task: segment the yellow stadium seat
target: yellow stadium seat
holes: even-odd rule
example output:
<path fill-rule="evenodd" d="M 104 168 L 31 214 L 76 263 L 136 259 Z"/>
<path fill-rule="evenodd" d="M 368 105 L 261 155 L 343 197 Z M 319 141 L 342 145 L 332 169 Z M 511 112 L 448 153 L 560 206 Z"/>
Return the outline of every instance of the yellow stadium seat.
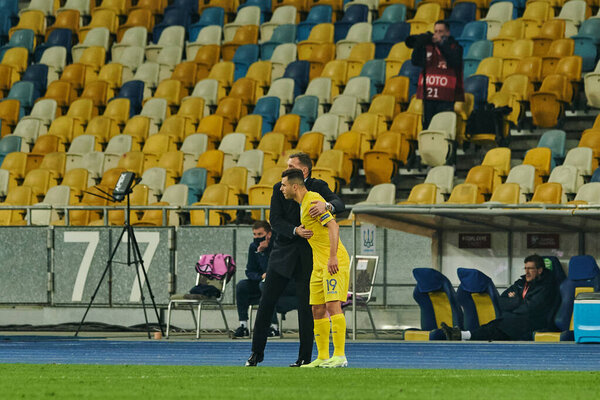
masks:
<path fill-rule="evenodd" d="M 178 183 L 180 179 L 183 172 L 184 152 L 173 150 L 175 151 L 169 151 L 162 154 L 158 162 L 158 167 L 164 168 L 166 171 L 166 186 Z"/>
<path fill-rule="evenodd" d="M 313 27 L 310 32 L 309 36 L 306 40 L 302 41 L 297 44 L 297 55 L 299 60 L 309 60 L 314 47 L 322 44 L 334 42 L 334 25 L 331 23 L 321 23 Z"/>
<path fill-rule="evenodd" d="M 564 38 L 555 40 L 550 44 L 547 53 L 542 56 L 542 79 L 551 74 L 555 73 L 555 69 L 559 62 L 563 57 L 572 56 L 574 53 L 574 40 L 569 38 Z"/>
<path fill-rule="evenodd" d="M 551 166 L 551 162 L 552 154 L 550 149 L 545 147 L 538 147 L 531 149 L 527 152 L 523 161 L 523 165 L 530 165 L 534 166 L 536 171 L 535 182 L 536 187 L 548 178 L 550 174 Z"/>
<path fill-rule="evenodd" d="M 404 61 L 411 59 L 412 49 L 408 48 L 404 42 L 400 42 L 395 44 L 391 49 L 386 59 L 386 80 L 398 75 L 401 67 Z"/>
<path fill-rule="evenodd" d="M 436 185 L 431 183 L 422 183 L 414 186 L 411 190 L 409 196 L 407 200 L 397 204 L 404 205 L 410 205 L 417 204 L 415 205 L 435 204 L 443 202 L 443 198 L 441 194 L 440 194 Z"/>
<path fill-rule="evenodd" d="M 152 31 L 154 24 L 154 17 L 151 10 L 144 8 L 140 8 L 128 12 L 127 19 L 123 25 L 118 26 L 117 35 L 117 41 L 120 42 L 125 31 L 130 28 L 136 26 L 141 26 L 147 29 L 148 33 Z"/>
<path fill-rule="evenodd" d="M 104 27 L 108 29 L 112 35 L 116 35 L 119 27 L 119 23 L 117 15 L 115 11 L 111 9 L 100 9 L 92 12 L 90 23 L 88 25 L 80 27 L 79 32 L 79 43 L 83 43 L 88 32 L 92 29 L 98 27 Z"/>
<path fill-rule="evenodd" d="M 224 42 L 221 47 L 222 59 L 225 61 L 231 61 L 233 58 L 236 51 L 239 46 L 247 44 L 254 44 L 258 43 L 259 25 L 245 25 L 238 28 L 234 36 L 233 40 L 228 42 Z"/>
<path fill-rule="evenodd" d="M 193 204 L 194 206 L 205 205 L 217 206 L 222 205 L 238 205 L 234 194 L 227 184 L 218 183 L 213 185 L 207 186 L 200 201 Z M 222 225 L 230 221 L 231 215 L 223 210 L 210 210 L 208 225 Z M 205 210 L 191 210 L 190 215 L 190 220 L 192 225 L 205 225 Z"/>
<path fill-rule="evenodd" d="M 565 34 L 566 20 L 555 18 L 554 19 L 550 19 L 544 22 L 540 30 L 539 34 L 531 38 L 534 42 L 534 50 L 533 55 L 541 57 L 548 53 L 551 43 L 555 40 L 565 38 Z"/>
<path fill-rule="evenodd" d="M 28 172 L 23 182 L 23 186 L 31 187 L 33 197 L 39 202 L 43 201 L 43 199 L 49 188 L 56 185 L 56 181 L 52 179 L 52 171 L 45 169 L 35 169 L 29 172 Z"/>
<path fill-rule="evenodd" d="M 518 19 L 505 22 L 502 26 L 498 35 L 492 39 L 493 45 L 493 57 L 503 58 L 508 55 L 510 55 L 510 49 L 514 41 L 525 38 L 525 23 L 521 20 Z"/>
<path fill-rule="evenodd" d="M 207 185 L 215 184 L 220 180 L 223 171 L 224 153 L 219 150 L 208 150 L 199 155 L 198 161 L 196 165 L 197 168 L 205 168 L 207 171 Z"/>
<path fill-rule="evenodd" d="M 5 206 L 28 205 L 33 205 L 34 197 L 31 187 L 25 186 L 20 186 L 10 189 L 4 202 L 0 204 Z M 25 210 L 20 210 L 0 210 L 0 225 L 6 226 L 13 225 L 26 225 L 25 216 Z"/>
<path fill-rule="evenodd" d="M 363 159 L 363 164 L 366 183 L 372 185 L 390 182 L 392 177 L 396 174 L 400 165 L 406 164 L 407 159 L 410 147 L 405 135 L 394 131 L 390 131 L 382 134 L 378 137 L 372 150 L 365 152 Z"/>
<path fill-rule="evenodd" d="M 521 198 L 520 189 L 519 184 L 515 183 L 504 183 L 499 185 L 495 188 L 490 200 L 492 202 L 497 202 L 507 204 L 518 204 L 523 202 Z"/>
<path fill-rule="evenodd" d="M 253 146 L 258 144 L 262 136 L 262 116 L 254 114 L 249 114 L 241 118 L 240 118 L 234 132 L 244 133 L 249 141 L 253 144 Z"/>
<path fill-rule="evenodd" d="M 495 169 L 495 178 L 494 186 L 500 184 L 508 175 L 510 169 L 511 153 L 511 149 L 507 147 L 497 147 L 487 151 L 481 164 L 491 166 Z"/>
<path fill-rule="evenodd" d="M 144 164 L 144 168 L 147 169 L 157 166 L 158 161 L 163 154 L 167 152 L 176 150 L 177 148 L 175 143 L 172 137 L 167 135 L 160 134 L 156 134 L 148 137 L 142 149 L 145 155 Z"/>
<path fill-rule="evenodd" d="M 503 76 L 505 78 L 514 73 L 519 62 L 522 59 L 533 55 L 533 41 L 529 39 L 518 39 L 513 42 L 510 47 L 507 54 L 503 58 Z"/>
<path fill-rule="evenodd" d="M 548 128 L 555 127 L 558 123 L 559 119 L 563 117 L 566 105 L 572 101 L 573 97 L 573 90 L 568 78 L 564 75 L 558 74 L 553 74 L 546 77 L 542 83 L 540 90 L 531 94 L 529 99 L 532 117 L 534 125 L 544 128 Z"/>
<path fill-rule="evenodd" d="M 121 168 L 128 171 L 136 174 L 136 176 L 141 177 L 144 170 L 144 153 L 140 151 L 131 151 L 126 153 L 120 158 L 116 168 Z"/>
<path fill-rule="evenodd" d="M 480 166 L 475 166 L 470 169 L 465 180 L 465 183 L 472 183 L 478 186 L 478 204 L 488 199 L 491 195 L 494 189 L 494 179 L 495 171 L 493 166 L 485 165 L 478 165 Z"/>
<path fill-rule="evenodd" d="M 482 196 L 480 196 L 478 186 L 472 183 L 463 183 L 455 186 L 452 191 L 450 197 L 446 203 L 447 204 L 478 204 L 483 202 Z"/>
<path fill-rule="evenodd" d="M 562 194 L 562 184 L 555 182 L 547 182 L 540 185 L 536 187 L 534 194 L 530 202 L 532 204 L 561 204 Z"/>
<path fill-rule="evenodd" d="M 291 144 L 297 142 L 300 131 L 300 124 L 301 120 L 299 115 L 295 114 L 287 114 L 279 117 L 275 123 L 272 132 L 275 133 L 281 133 L 285 135 L 287 141 Z"/>
<path fill-rule="evenodd" d="M 0 128 L 2 136 L 3 137 L 11 133 L 14 129 L 19 119 L 20 108 L 20 104 L 19 100 L 11 99 L 7 99 L 0 102 L 0 118 L 1 124 Z"/>
<path fill-rule="evenodd" d="M 320 77 L 323 70 L 326 64 L 331 61 L 335 59 L 335 44 L 331 43 L 321 43 L 319 44 L 314 44 L 309 55 L 307 56 L 306 61 L 310 61 L 310 73 L 309 77 L 311 80 L 315 78 Z"/>
<path fill-rule="evenodd" d="M 42 40 L 38 40 L 35 42 L 39 43 L 43 42 L 43 37 L 44 37 L 46 29 L 46 20 L 45 16 L 43 12 L 38 10 L 31 10 L 23 12 L 19 17 L 19 21 L 18 24 L 9 29 L 9 38 L 16 31 L 22 29 L 31 29 L 34 33 L 37 38 Z"/>
<path fill-rule="evenodd" d="M 349 183 L 350 174 L 352 170 L 342 150 L 328 150 L 323 152 L 312 170 L 312 176 L 324 180 L 332 191 L 339 192 L 343 184 Z"/>
<path fill-rule="evenodd" d="M 307 132 L 300 136 L 300 137 L 294 150 L 308 154 L 311 159 L 315 162 L 323 151 L 323 147 L 325 140 L 325 138 L 323 134 L 319 132 Z"/>

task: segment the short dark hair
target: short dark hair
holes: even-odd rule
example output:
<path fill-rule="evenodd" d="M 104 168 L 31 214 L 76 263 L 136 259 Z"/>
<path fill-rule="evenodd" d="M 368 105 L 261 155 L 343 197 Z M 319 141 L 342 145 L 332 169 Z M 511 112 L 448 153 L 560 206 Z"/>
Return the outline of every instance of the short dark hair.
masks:
<path fill-rule="evenodd" d="M 434 25 L 441 24 L 445 26 L 446 30 L 450 31 L 450 27 L 449 23 L 445 20 L 439 20 L 435 22 Z"/>
<path fill-rule="evenodd" d="M 309 155 L 303 152 L 296 152 L 298 153 L 294 153 L 290 154 L 288 158 L 298 158 L 299 161 L 301 165 L 308 168 L 309 172 L 311 171 L 312 167 L 312 161 Z"/>
<path fill-rule="evenodd" d="M 263 220 L 258 220 L 254 222 L 252 226 L 252 230 L 255 230 L 263 228 L 267 233 L 271 232 L 271 227 L 269 223 L 267 221 Z"/>
<path fill-rule="evenodd" d="M 292 183 L 304 185 L 304 176 L 302 170 L 294 168 L 283 171 L 282 177 L 287 177 L 289 182 L 290 180 Z"/>
<path fill-rule="evenodd" d="M 537 269 L 544 268 L 545 268 L 545 263 L 542 257 L 536 254 L 535 254 L 527 256 L 524 260 L 524 263 L 533 262 L 535 265 Z"/>

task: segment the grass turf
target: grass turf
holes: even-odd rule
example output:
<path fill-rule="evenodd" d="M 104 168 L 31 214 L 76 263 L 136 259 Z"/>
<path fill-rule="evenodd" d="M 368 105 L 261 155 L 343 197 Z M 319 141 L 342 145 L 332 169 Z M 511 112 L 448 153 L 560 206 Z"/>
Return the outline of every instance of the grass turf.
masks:
<path fill-rule="evenodd" d="M 8 364 L 1 364 L 0 369 L 0 386 L 3 399 L 33 398 L 86 399 L 157 399 L 186 398 L 213 399 L 343 399 L 432 399 L 437 398 L 542 399 L 585 399 L 596 398 L 600 372 L 464 370 L 341 369 L 326 370 L 322 369 L 270 368 L 167 366 Z"/>

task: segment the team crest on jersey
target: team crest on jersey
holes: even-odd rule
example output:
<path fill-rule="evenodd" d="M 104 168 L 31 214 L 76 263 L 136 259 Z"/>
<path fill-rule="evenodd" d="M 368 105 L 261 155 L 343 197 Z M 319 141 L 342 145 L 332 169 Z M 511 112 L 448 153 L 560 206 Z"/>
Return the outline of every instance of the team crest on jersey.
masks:
<path fill-rule="evenodd" d="M 330 217 L 330 214 L 328 213 L 326 213 L 322 215 L 319 220 L 321 222 Z"/>

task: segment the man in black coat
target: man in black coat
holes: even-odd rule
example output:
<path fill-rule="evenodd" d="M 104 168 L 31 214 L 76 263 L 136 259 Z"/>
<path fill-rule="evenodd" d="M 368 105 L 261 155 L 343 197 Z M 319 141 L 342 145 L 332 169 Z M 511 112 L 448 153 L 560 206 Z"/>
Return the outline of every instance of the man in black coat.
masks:
<path fill-rule="evenodd" d="M 552 272 L 546 268 L 542 257 L 534 254 L 525 258 L 525 275 L 521 276 L 517 281 L 502 293 L 499 300 L 502 316 L 472 331 L 462 331 L 458 328 L 451 328 L 442 322 L 442 328 L 448 340 L 531 340 L 535 331 L 550 328 L 550 322 L 553 316 L 552 314 L 559 294 L 558 287 Z"/>
<path fill-rule="evenodd" d="M 298 360 L 289 366 L 297 367 L 311 362 L 313 343 L 313 320 L 311 307 L 309 303 L 309 285 L 312 268 L 312 250 L 307 240 L 313 233 L 300 225 L 300 207 L 295 201 L 285 199 L 280 189 L 281 183 L 274 184 L 270 207 L 270 222 L 275 235 L 274 246 L 269 260 L 266 278 L 253 331 L 252 353 L 245 366 L 255 366 L 263 360 L 270 321 L 277 301 L 286 287 L 289 280 L 293 278 L 296 283 L 296 294 L 298 302 L 298 319 L 300 344 Z M 305 184 L 308 190 L 319 193 L 327 202 L 316 202 L 309 212 L 313 216 L 321 215 L 327 210 L 337 214 L 346 208 L 340 198 L 332 192 L 324 181 L 310 177 L 312 165 L 310 157 L 304 153 L 296 153 L 289 156 L 287 169 L 294 168 L 302 170 L 305 178 Z"/>

